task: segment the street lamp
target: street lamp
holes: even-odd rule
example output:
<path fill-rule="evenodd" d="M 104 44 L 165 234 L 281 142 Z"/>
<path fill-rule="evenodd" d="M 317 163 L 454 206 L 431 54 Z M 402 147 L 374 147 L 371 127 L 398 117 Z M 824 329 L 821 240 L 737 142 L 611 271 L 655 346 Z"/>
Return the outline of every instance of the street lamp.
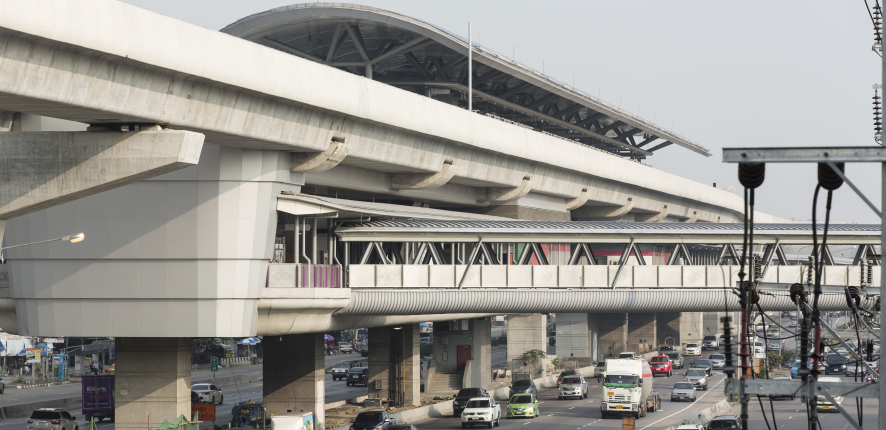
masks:
<path fill-rule="evenodd" d="M 0 248 L 0 250 L 4 250 L 14 248 L 55 241 L 68 241 L 72 243 L 77 243 L 83 241 L 85 237 L 84 233 L 77 233 L 77 234 L 65 236 L 59 238 L 41 241 L 11 246 Z"/>

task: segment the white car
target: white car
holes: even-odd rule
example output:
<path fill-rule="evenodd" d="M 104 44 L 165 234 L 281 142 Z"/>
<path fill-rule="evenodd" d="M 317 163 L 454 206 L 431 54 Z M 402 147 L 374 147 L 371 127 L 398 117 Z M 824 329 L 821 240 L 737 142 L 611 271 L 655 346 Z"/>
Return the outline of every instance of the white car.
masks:
<path fill-rule="evenodd" d="M 636 358 L 636 353 L 634 352 L 623 352 L 618 355 L 618 359 L 631 359 Z"/>
<path fill-rule="evenodd" d="M 685 424 L 676 427 L 675 430 L 705 430 L 705 426 L 698 424 Z"/>
<path fill-rule="evenodd" d="M 818 411 L 839 412 L 839 410 L 824 396 L 816 396 L 816 408 Z M 840 378 L 836 377 L 820 376 L 818 379 L 819 382 L 842 382 Z M 834 399 L 838 405 L 842 407 L 843 403 L 843 396 L 834 396 Z"/>
<path fill-rule="evenodd" d="M 755 355 L 760 354 L 765 354 L 766 348 L 764 342 L 760 341 L 755 341 L 754 344 L 754 353 Z"/>
<path fill-rule="evenodd" d="M 201 403 L 211 403 L 220 405 L 223 404 L 224 396 L 219 388 L 212 384 L 195 384 L 191 386 L 191 390 L 197 394 Z"/>
<path fill-rule="evenodd" d="M 345 353 L 349 354 L 353 352 L 353 347 L 350 342 L 339 342 L 338 346 L 341 354 L 345 354 Z"/>
<path fill-rule="evenodd" d="M 470 399 L 467 404 L 461 415 L 461 423 L 463 429 L 477 425 L 485 425 L 489 428 L 500 425 L 501 411 L 500 406 L 490 397 L 476 397 Z"/>
<path fill-rule="evenodd" d="M 701 348 L 699 344 L 697 343 L 687 343 L 684 347 L 684 355 L 688 356 L 693 355 L 691 356 L 696 356 L 701 355 Z"/>
<path fill-rule="evenodd" d="M 575 375 L 571 375 L 566 377 L 562 380 L 558 389 L 558 401 L 568 397 L 588 398 L 588 384 L 583 376 L 577 374 Z"/>
<path fill-rule="evenodd" d="M 40 408 L 34 410 L 27 422 L 27 428 L 30 430 L 78 430 L 78 426 L 76 422 L 76 416 L 71 416 L 65 409 L 51 408 Z"/>

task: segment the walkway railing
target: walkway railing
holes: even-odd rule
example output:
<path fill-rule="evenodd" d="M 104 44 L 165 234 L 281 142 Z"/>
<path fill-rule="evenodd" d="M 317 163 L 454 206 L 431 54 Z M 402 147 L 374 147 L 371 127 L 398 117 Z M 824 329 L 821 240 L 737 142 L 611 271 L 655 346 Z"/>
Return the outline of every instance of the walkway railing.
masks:
<path fill-rule="evenodd" d="M 465 277 L 466 265 L 349 265 L 349 287 L 354 288 L 457 288 L 464 276 L 463 288 L 611 288 L 618 266 L 606 265 L 473 265 Z M 739 266 L 717 265 L 700 266 L 692 265 L 638 265 L 625 266 L 616 286 L 620 288 L 722 288 L 728 286 L 735 286 L 738 281 Z M 840 286 L 855 285 L 858 279 L 859 266 L 824 266 L 823 284 Z M 806 281 L 806 266 L 773 266 L 768 269 L 762 282 L 794 283 Z M 874 286 L 879 286 L 879 266 L 874 266 Z"/>
<path fill-rule="evenodd" d="M 300 264 L 269 264 L 266 282 L 266 287 L 301 288 L 340 288 L 343 286 L 342 277 L 342 269 L 340 265 Z"/>

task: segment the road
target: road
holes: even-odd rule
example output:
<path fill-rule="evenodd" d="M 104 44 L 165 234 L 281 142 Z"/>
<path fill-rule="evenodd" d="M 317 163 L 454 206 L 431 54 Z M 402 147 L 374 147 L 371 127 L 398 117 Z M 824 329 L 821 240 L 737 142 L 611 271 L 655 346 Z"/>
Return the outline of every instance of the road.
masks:
<path fill-rule="evenodd" d="M 501 419 L 501 430 L 513 429 L 541 428 L 545 430 L 553 430 L 582 429 L 586 427 L 621 429 L 621 419 L 602 419 L 599 409 L 602 391 L 602 386 L 593 379 L 589 379 L 589 395 L 587 399 L 557 400 L 557 392 L 555 388 L 544 388 L 539 390 L 540 409 L 541 415 L 534 419 Z M 699 391 L 699 399 L 695 402 L 670 402 L 670 393 L 674 383 L 682 380 L 683 370 L 670 377 L 658 376 L 653 379 L 653 389 L 662 395 L 662 410 L 640 419 L 637 424 L 637 429 L 662 429 L 673 425 L 681 419 L 702 409 L 709 407 L 725 397 L 722 390 L 725 375 L 716 372 L 708 391 Z M 460 429 L 460 419 L 452 417 L 433 419 L 421 422 L 418 426 L 421 430 L 451 430 Z M 502 413 L 506 414 L 506 402 L 501 402 Z"/>

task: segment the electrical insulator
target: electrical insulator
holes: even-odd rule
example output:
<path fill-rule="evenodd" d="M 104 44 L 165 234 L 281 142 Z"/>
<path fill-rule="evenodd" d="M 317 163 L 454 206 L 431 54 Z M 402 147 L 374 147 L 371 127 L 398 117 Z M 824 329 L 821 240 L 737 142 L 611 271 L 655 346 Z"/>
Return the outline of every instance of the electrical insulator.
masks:
<path fill-rule="evenodd" d="M 875 85 L 874 89 L 875 93 L 873 97 L 873 101 L 874 121 L 875 141 L 882 142 L 882 132 L 881 109 L 881 98 L 878 94 L 878 90 Z"/>
<path fill-rule="evenodd" d="M 813 276 L 813 259 L 810 255 L 807 266 L 807 287 L 811 288 L 812 284 Z"/>
<path fill-rule="evenodd" d="M 858 264 L 858 271 L 859 285 L 863 288 L 867 286 L 864 281 L 865 281 L 864 270 L 864 261 L 860 261 Z"/>
<path fill-rule="evenodd" d="M 867 276 L 867 285 L 872 286 L 873 286 L 873 262 L 869 261 L 868 263 Z"/>
<path fill-rule="evenodd" d="M 754 265 L 753 269 L 754 277 L 754 281 L 758 281 L 762 280 L 762 257 L 759 255 L 755 255 L 753 261 Z"/>
<path fill-rule="evenodd" d="M 877 51 L 882 51 L 882 13 L 878 2 L 873 8 L 873 22 L 875 33 L 875 43 L 873 48 Z"/>

